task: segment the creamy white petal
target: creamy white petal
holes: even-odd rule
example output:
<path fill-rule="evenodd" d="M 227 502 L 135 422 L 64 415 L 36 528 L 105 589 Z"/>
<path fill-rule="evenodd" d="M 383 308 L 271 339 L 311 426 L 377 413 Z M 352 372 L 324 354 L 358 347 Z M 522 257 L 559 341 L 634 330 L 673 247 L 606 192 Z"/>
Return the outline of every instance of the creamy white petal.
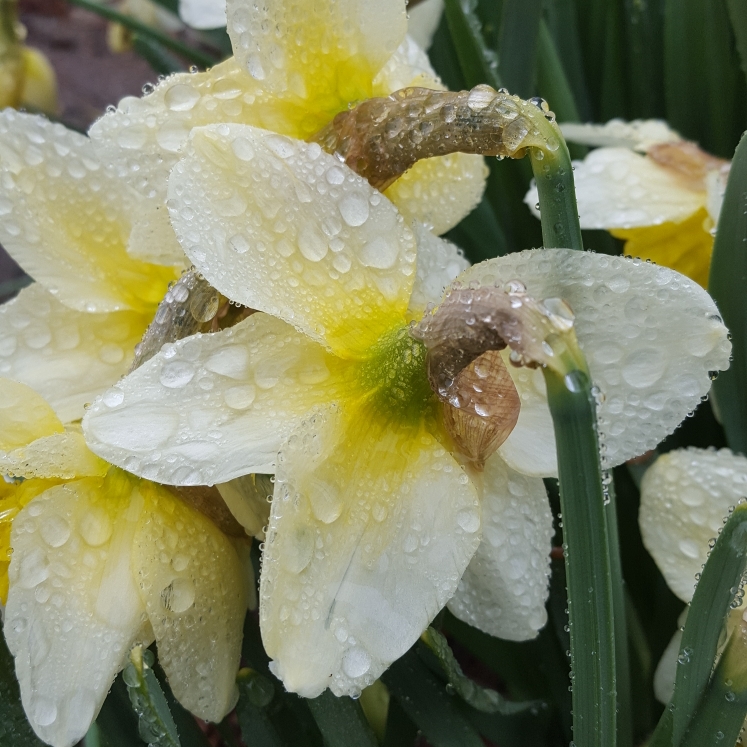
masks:
<path fill-rule="evenodd" d="M 179 15 L 183 22 L 189 26 L 196 29 L 213 29 L 226 26 L 226 0 L 180 0 L 179 5 Z"/>
<path fill-rule="evenodd" d="M 130 216 L 133 227 L 128 240 L 127 249 L 129 256 L 145 262 L 185 269 L 189 264 L 173 230 L 165 201 L 155 196 L 151 198 L 138 199 Z M 163 181 L 161 195 L 165 192 L 168 171 L 162 170 Z"/>
<path fill-rule="evenodd" d="M 92 454 L 88 449 L 82 434 L 75 432 L 65 432 L 42 437 L 22 447 L 9 451 L 0 451 L 0 474 L 16 477 L 30 478 L 34 477 L 72 479 L 87 476 L 103 475 L 108 469 L 109 465 Z"/>
<path fill-rule="evenodd" d="M 228 31 L 236 58 L 255 79 L 268 91 L 279 97 L 292 98 L 318 105 L 325 103 L 332 108 L 339 102 L 366 98 L 373 78 L 400 44 L 406 33 L 407 23 L 404 0 L 316 0 L 312 4 L 306 0 L 276 0 L 260 3 L 248 3 L 243 0 L 227 0 Z"/>
<path fill-rule="evenodd" d="M 603 467 L 613 466 L 653 448 L 680 423 L 710 389 L 710 372 L 728 368 L 731 344 L 712 298 L 693 281 L 669 269 L 631 259 L 563 249 L 539 249 L 517 253 L 484 262 L 465 271 L 459 280 L 467 284 L 473 280 L 489 284 L 520 280 L 533 298 L 564 298 L 576 314 L 575 328 L 578 340 L 588 362 L 594 384 L 599 387 L 603 400 L 598 409 Z M 528 451 L 523 464 L 514 455 L 510 466 L 525 473 L 534 474 L 532 453 Z"/>
<path fill-rule="evenodd" d="M 437 29 L 444 11 L 444 0 L 425 0 L 408 11 L 408 34 L 411 35 L 422 49 L 427 50 L 431 45 L 433 36 Z"/>
<path fill-rule="evenodd" d="M 274 314 L 346 358 L 360 355 L 404 318 L 415 275 L 416 244 L 413 232 L 390 201 L 333 156 L 323 152 L 320 147 L 243 125 L 220 125 L 193 130 L 186 157 L 177 164 L 169 181 L 169 207 L 173 225 L 185 252 L 211 284 L 228 297 L 254 309 Z"/>
<path fill-rule="evenodd" d="M 85 404 L 93 401 L 96 396 L 127 372 L 132 360 L 135 345 L 139 342 L 153 314 L 130 311 L 93 314 L 71 309 L 62 304 L 37 283 L 23 289 L 16 298 L 0 307 L 0 375 L 25 384 L 43 396 L 64 423 L 83 417 Z"/>
<path fill-rule="evenodd" d="M 706 199 L 705 192 L 693 190 L 671 170 L 665 168 L 646 156 L 624 148 L 610 147 L 592 151 L 583 161 L 574 162 L 574 179 L 581 227 L 585 229 L 625 229 L 683 221 L 705 205 Z M 534 184 L 525 197 L 525 202 L 537 215 L 538 194 Z"/>
<path fill-rule="evenodd" d="M 482 535 L 480 544 L 448 606 L 454 615 L 486 633 L 505 639 L 520 641 L 534 638 L 547 621 L 545 605 L 548 593 L 551 540 L 554 533 L 552 514 L 542 479 L 525 476 L 513 470 L 496 454 L 487 461 L 479 488 L 482 513 Z"/>
<path fill-rule="evenodd" d="M 89 478 L 50 489 L 29 503 L 13 522 L 10 585 L 4 629 L 9 648 L 14 655 L 23 704 L 32 727 L 44 741 L 57 747 L 70 747 L 83 737 L 97 714 L 132 645 L 139 640 L 147 646 L 153 639 L 130 567 L 132 542 L 143 503 L 126 477 L 118 475 L 114 478 Z"/>
<path fill-rule="evenodd" d="M 678 658 L 682 639 L 682 628 L 686 616 L 687 608 L 680 617 L 678 630 L 673 635 L 657 664 L 653 679 L 653 687 L 655 696 L 658 701 L 666 705 L 671 701 L 674 691 Z"/>
<path fill-rule="evenodd" d="M 129 217 L 135 198 L 126 183 L 108 175 L 88 138 L 38 116 L 22 114 L 6 108 L 0 115 L 0 162 L 3 172 L 0 182 L 0 241 L 7 251 L 25 270 L 63 303 L 74 309 L 101 312 L 129 309 L 142 310 L 160 300 L 173 274 L 129 257 L 125 247 L 131 229 Z"/>
<path fill-rule="evenodd" d="M 646 472 L 641 488 L 641 503 L 639 519 L 644 544 L 653 557 L 672 591 L 684 601 L 690 602 L 695 586 L 695 577 L 705 563 L 709 552 L 709 540 L 716 538 L 731 507 L 747 494 L 747 458 L 723 449 L 718 451 L 689 448 L 670 452 L 660 457 Z"/>
<path fill-rule="evenodd" d="M 278 449 L 287 434 L 314 405 L 337 399 L 346 388 L 342 372 L 346 365 L 280 320 L 259 312 L 232 328 L 215 334 L 197 335 L 163 347 L 161 352 L 101 396 L 87 412 L 82 425 L 90 448 L 101 457 L 136 474 L 165 484 L 200 485 L 225 482 L 244 473 L 273 473 Z"/>
<path fill-rule="evenodd" d="M 215 485 L 234 518 L 240 523 L 248 535 L 263 540 L 270 513 L 270 503 L 273 491 L 272 483 L 268 476 L 249 474 Z"/>
<path fill-rule="evenodd" d="M 479 542 L 480 514 L 476 493 L 465 473 L 424 428 L 384 422 L 367 411 L 352 413 L 348 420 L 334 407 L 314 414 L 281 450 L 261 578 L 260 617 L 264 646 L 274 661 L 271 666 L 288 690 L 313 698 L 329 687 L 336 695 L 357 694 L 411 647 L 452 594 Z"/>
<path fill-rule="evenodd" d="M 432 66 L 429 59 L 422 46 L 413 37 L 408 34 L 373 80 L 374 96 L 386 96 L 405 87 L 421 87 L 445 90 L 445 87 Z"/>
<path fill-rule="evenodd" d="M 461 249 L 454 244 L 433 234 L 422 224 L 414 223 L 413 228 L 417 242 L 417 268 L 415 281 L 409 303 L 408 316 L 414 319 L 420 319 L 428 303 L 436 304 L 440 302 L 445 288 L 464 270 L 470 266 Z"/>
<path fill-rule="evenodd" d="M 643 152 L 650 146 L 662 143 L 672 143 L 681 141 L 682 137 L 663 120 L 634 120 L 629 122 L 619 119 L 613 119 L 602 125 L 596 124 L 563 123 L 559 126 L 566 140 L 588 146 L 620 147 L 637 150 Z"/>
<path fill-rule="evenodd" d="M 132 560 L 142 599 L 156 638 L 159 662 L 163 667 L 175 696 L 184 707 L 205 721 L 219 721 L 235 706 L 238 694 L 235 682 L 239 666 L 243 624 L 247 604 L 244 573 L 236 551 L 230 540 L 207 518 L 158 486 L 148 482 L 141 487 L 145 498 L 145 508 L 134 539 Z"/>
<path fill-rule="evenodd" d="M 707 194 L 706 207 L 710 218 L 715 227 L 718 223 L 730 171 L 730 163 L 721 168 L 710 170 L 706 175 L 706 190 Z"/>
<path fill-rule="evenodd" d="M 0 450 L 7 452 L 26 445 L 40 438 L 61 434 L 64 430 L 62 424 L 48 403 L 36 392 L 28 386 L 6 378 L 0 378 Z"/>

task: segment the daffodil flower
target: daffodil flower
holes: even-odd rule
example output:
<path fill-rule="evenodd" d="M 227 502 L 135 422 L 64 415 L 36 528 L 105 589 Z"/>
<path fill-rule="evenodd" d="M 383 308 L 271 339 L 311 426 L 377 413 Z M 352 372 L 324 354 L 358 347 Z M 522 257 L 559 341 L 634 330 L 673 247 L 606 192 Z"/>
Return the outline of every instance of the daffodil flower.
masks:
<path fill-rule="evenodd" d="M 372 96 L 385 96 L 408 85 L 443 89 L 426 56 L 406 34 L 405 0 L 382 0 L 373 4 L 354 0 L 271 0 L 258 4 L 227 0 L 227 25 L 235 56 L 203 73 L 171 75 L 159 83 L 153 92 L 141 98 L 122 99 L 117 110 L 106 114 L 91 127 L 90 135 L 105 160 L 146 199 L 137 220 L 160 234 L 168 234 L 168 218 L 164 206 L 167 178 L 193 127 L 217 123 L 245 123 L 306 140 L 330 123 L 336 114 Z M 456 225 L 480 201 L 488 172 L 481 155 L 453 154 L 421 161 L 385 192 L 405 216 L 425 224 L 438 235 Z M 171 247 L 178 257 L 179 248 L 174 241 Z"/>
<path fill-rule="evenodd" d="M 24 479 L 21 483 L 0 483 L 0 548 L 5 591 L 7 563 L 10 583 L 4 617 L 4 633 L 14 659 L 24 707 L 35 732 L 54 747 L 69 747 L 84 737 L 133 645 L 157 642 L 160 659 L 175 695 L 185 707 L 206 720 L 218 721 L 235 705 L 243 621 L 250 589 L 247 583 L 245 550 L 207 518 L 164 487 L 129 475 L 93 456 L 76 430 L 65 429 L 48 403 L 30 388 L 7 379 L 0 379 L 0 472 Z"/>
<path fill-rule="evenodd" d="M 178 276 L 174 267 L 162 266 L 161 236 L 144 233 L 133 223 L 141 200 L 126 184 L 109 174 L 87 138 L 39 117 L 6 110 L 0 114 L 0 241 L 6 250 L 37 282 L 22 291 L 15 300 L 0 306 L 0 375 L 27 384 L 44 396 L 64 423 L 82 418 L 83 406 L 128 370 L 134 352 L 170 282 Z"/>
<path fill-rule="evenodd" d="M 408 649 L 447 601 L 455 614 L 487 632 L 515 640 L 531 639 L 544 624 L 552 519 L 541 477 L 556 472 L 554 436 L 541 371 L 510 366 L 510 359 L 550 362 L 554 344 L 575 332 L 603 397 L 599 410 L 606 468 L 654 446 L 710 389 L 709 371 L 727 367 L 730 346 L 713 302 L 698 285 L 672 271 L 637 261 L 559 249 L 527 251 L 492 260 L 462 272 L 447 302 L 422 317 L 465 264 L 453 246 L 403 217 L 388 198 L 318 146 L 245 125 L 224 124 L 195 129 L 168 182 L 171 220 L 185 252 L 211 284 L 233 300 L 259 311 L 230 329 L 173 343 L 101 396 L 87 412 L 83 425 L 89 447 L 107 461 L 166 484 L 216 484 L 251 472 L 275 473 L 275 490 L 262 568 L 260 613 L 263 641 L 286 688 L 311 698 L 329 687 L 337 694 L 356 694 Z M 453 391 L 438 360 L 455 361 L 473 323 L 495 318 L 483 306 L 492 299 L 501 331 L 487 352 L 458 373 Z M 493 423 L 494 408 L 503 433 L 495 440 L 480 425 Z M 465 425 L 447 409 L 462 406 L 474 417 Z M 441 339 L 439 329 L 453 323 L 463 332 Z"/>
<path fill-rule="evenodd" d="M 646 472 L 641 485 L 641 503 L 639 521 L 644 544 L 658 566 L 671 590 L 684 602 L 689 603 L 692 599 L 698 577 L 707 559 L 713 541 L 718 535 L 729 512 L 747 493 L 747 458 L 725 448 L 721 450 L 688 448 L 673 451 L 660 456 Z M 681 634 L 678 630 L 674 635 L 657 667 L 655 682 L 657 698 L 666 703 L 671 697 L 674 685 L 677 658 L 679 654 Z M 736 611 L 739 616 L 744 612 Z"/>
<path fill-rule="evenodd" d="M 613 120 L 604 125 L 565 124 L 561 127 L 567 140 L 597 147 L 582 161 L 573 162 L 581 227 L 587 229 L 603 229 L 626 241 L 625 253 L 670 267 L 690 277 L 704 287 L 707 283 L 713 240 L 729 169 L 728 162 L 705 153 L 696 144 L 684 140 L 663 122 L 655 120 L 627 122 Z M 532 186 L 524 201 L 536 212 L 537 192 Z"/>

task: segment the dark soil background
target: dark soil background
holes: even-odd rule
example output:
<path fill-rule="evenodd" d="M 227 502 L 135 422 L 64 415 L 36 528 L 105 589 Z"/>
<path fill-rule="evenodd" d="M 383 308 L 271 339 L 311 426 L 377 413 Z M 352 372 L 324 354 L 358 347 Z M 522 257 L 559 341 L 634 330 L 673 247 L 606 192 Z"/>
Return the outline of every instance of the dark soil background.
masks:
<path fill-rule="evenodd" d="M 42 51 L 53 65 L 57 78 L 60 107 L 58 118 L 67 126 L 85 132 L 88 127 L 108 106 L 128 95 L 140 95 L 143 84 L 155 81 L 156 75 L 146 62 L 133 52 L 112 53 L 107 45 L 107 22 L 94 14 L 78 8 L 72 8 L 62 0 L 19 0 L 20 19 L 27 30 L 27 44 Z M 0 246 L 0 283 L 24 276 L 23 272 Z M 0 302 L 12 295 L 0 287 Z"/>

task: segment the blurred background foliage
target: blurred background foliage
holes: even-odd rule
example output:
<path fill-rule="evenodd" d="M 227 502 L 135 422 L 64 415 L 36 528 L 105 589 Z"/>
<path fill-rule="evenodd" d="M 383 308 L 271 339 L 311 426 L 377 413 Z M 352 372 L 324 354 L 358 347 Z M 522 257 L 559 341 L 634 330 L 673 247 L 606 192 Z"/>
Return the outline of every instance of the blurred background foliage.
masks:
<path fill-rule="evenodd" d="M 129 666 L 117 680 L 97 722 L 85 740 L 86 747 L 135 747 L 144 743 L 170 747 L 324 747 L 481 747 L 559 747 L 571 741 L 567 619 L 561 525 L 557 522 L 547 625 L 535 641 L 516 643 L 491 638 L 443 611 L 428 634 L 357 701 L 325 695 L 311 702 L 285 692 L 271 672 L 260 640 L 257 613 L 247 615 L 238 708 L 220 726 L 201 725 L 176 703 L 157 664 L 147 655 L 141 672 Z M 661 118 L 714 155 L 730 159 L 747 123 L 747 2 L 743 0 L 449 0 L 429 53 L 432 63 L 450 89 L 461 89 L 485 82 L 526 97 L 541 96 L 547 100 L 560 121 L 605 122 L 611 119 Z M 683 606 L 671 593 L 642 543 L 638 527 L 639 482 L 647 457 L 615 469 L 633 687 L 634 745 L 644 744 L 664 707 L 653 698 L 653 671 L 675 629 Z M 197 33 L 176 23 L 177 0 L 153 0 L 173 23 L 150 25 L 127 11 L 126 4 L 70 0 L 43 0 L 44 12 L 61 26 L 74 4 L 77 23 L 91 22 L 93 12 L 108 20 L 108 45 L 126 56 L 135 81 L 193 67 L 205 68 L 231 53 L 225 29 Z M 526 161 L 491 161 L 487 193 L 478 208 L 449 234 L 473 262 L 541 244 L 540 224 L 522 202 L 532 175 Z M 0 747 L 39 744 L 24 721 L 7 649 L 0 638 Z M 659 448 L 659 453 L 685 446 L 724 446 L 727 442 L 706 401 Z M 584 233 L 586 247 L 613 255 L 621 252 L 622 243 L 601 230 Z M 82 113 L 69 105 L 58 114 L 64 123 L 82 130 L 103 107 L 95 102 Z M 122 85 L 120 68 L 95 93 L 109 104 L 132 89 L 131 80 Z M 0 263 L 0 300 L 24 283 Z M 30 24 L 29 44 L 44 36 L 44 24 Z M 546 481 L 556 516 L 559 508 L 556 482 Z M 34 0 L 24 1 L 22 20 L 33 20 Z M 67 71 L 58 71 L 63 105 Z M 61 44 L 48 50 L 54 65 Z M 255 571 L 259 571 L 259 549 L 253 548 Z M 585 150 L 573 145 L 572 156 L 583 157 Z"/>

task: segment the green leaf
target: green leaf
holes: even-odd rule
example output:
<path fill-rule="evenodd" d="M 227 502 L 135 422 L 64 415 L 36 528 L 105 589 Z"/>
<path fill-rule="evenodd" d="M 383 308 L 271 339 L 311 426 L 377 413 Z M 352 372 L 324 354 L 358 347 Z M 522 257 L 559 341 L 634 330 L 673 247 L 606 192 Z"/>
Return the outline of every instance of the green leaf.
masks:
<path fill-rule="evenodd" d="M 43 747 L 43 742 L 37 738 L 26 718 L 21 699 L 19 686 L 15 676 L 14 660 L 7 647 L 4 635 L 0 628 L 0 747 Z"/>
<path fill-rule="evenodd" d="M 579 370 L 571 371 L 564 377 L 549 368 L 544 372 L 556 440 L 568 591 L 568 601 L 572 667 L 574 741 L 577 747 L 614 747 L 617 742 L 616 660 L 614 587 L 623 581 L 614 575 L 616 568 L 611 559 L 610 527 L 602 480 L 596 424 L 596 409 L 588 374 Z"/>
<path fill-rule="evenodd" d="M 701 702 L 679 747 L 717 747 L 734 744 L 740 736 L 747 713 L 747 626 L 741 619 L 731 636 L 707 687 L 704 692 Z"/>
<path fill-rule="evenodd" d="M 525 99 L 536 93 L 537 58 L 536 52 L 542 7 L 542 0 L 504 0 L 498 50 L 498 68 L 501 81 L 512 92 Z"/>
<path fill-rule="evenodd" d="M 421 636 L 421 640 L 437 658 L 451 686 L 458 695 L 469 705 L 479 711 L 492 714 L 497 713 L 505 716 L 530 712 L 534 714 L 538 713 L 547 705 L 541 701 L 515 702 L 508 701 L 495 690 L 481 687 L 469 678 L 465 676 L 450 647 L 445 637 L 430 626 Z"/>
<path fill-rule="evenodd" d="M 123 678 L 128 690 L 132 705 L 139 718 L 139 732 L 142 739 L 153 747 L 181 747 L 175 724 L 163 692 L 152 670 L 154 659 L 152 652 L 145 650 L 140 646 L 135 646 L 130 655 L 130 659 L 123 672 Z"/>
<path fill-rule="evenodd" d="M 444 685 L 436 678 L 419 658 L 414 648 L 392 665 L 382 676 L 382 680 L 409 718 L 416 724 L 428 741 L 435 747 L 484 747 L 482 740 L 477 731 L 461 713 L 454 698 L 447 693 Z"/>
<path fill-rule="evenodd" d="M 477 0 L 445 0 L 445 13 L 467 87 L 471 88 L 480 83 L 486 83 L 497 89 L 501 87 L 498 59 L 494 52 L 488 48 L 482 35 L 481 24 L 475 10 Z"/>
<path fill-rule="evenodd" d="M 106 5 L 101 4 L 93 0 L 67 0 L 70 4 L 78 6 L 119 24 L 147 38 L 159 43 L 164 47 L 178 54 L 187 60 L 203 68 L 209 68 L 219 60 L 206 54 L 199 50 L 178 41 L 156 29 L 141 22 L 129 15 L 121 13 Z"/>
<path fill-rule="evenodd" d="M 178 15 L 179 5 L 179 0 L 151 0 L 155 3 L 159 5 L 163 8 L 173 13 L 173 14 Z"/>
<path fill-rule="evenodd" d="M 747 137 L 743 137 L 734 155 L 716 235 L 710 269 L 709 290 L 715 301 L 732 338 L 732 360 L 729 369 L 718 376 L 713 386 L 714 398 L 731 450 L 747 454 L 747 294 L 745 290 L 747 286 Z"/>
<path fill-rule="evenodd" d="M 245 742 L 256 747 L 284 747 L 285 743 L 275 728 L 266 708 L 271 704 L 275 696 L 275 687 L 269 679 L 251 670 L 245 669 L 239 672 L 238 682 L 239 690 L 239 700 L 236 709 L 240 727 Z"/>
<path fill-rule="evenodd" d="M 24 274 L 23 276 L 0 282 L 0 302 L 4 301 L 32 283 L 34 279 Z"/>
<path fill-rule="evenodd" d="M 540 23 L 537 49 L 538 61 L 538 90 L 541 96 L 546 99 L 560 122 L 580 122 L 581 118 L 565 71 L 547 24 L 544 20 Z"/>
<path fill-rule="evenodd" d="M 382 747 L 401 747 L 404 745 L 411 746 L 415 741 L 418 734 L 418 728 L 405 712 L 396 700 L 392 699 L 389 704 L 385 735 L 382 743 Z"/>
<path fill-rule="evenodd" d="M 733 601 L 747 567 L 747 505 L 741 503 L 728 519 L 711 552 L 695 591 L 688 614 L 682 638 L 673 698 L 673 744 L 679 745 L 706 690 L 717 653 L 719 640 Z"/>
<path fill-rule="evenodd" d="M 740 58 L 742 70 L 747 77 L 747 4 L 742 0 L 726 0 L 727 7 L 736 41 L 736 45 Z"/>
<path fill-rule="evenodd" d="M 467 257 L 473 264 L 491 258 L 507 254 L 510 250 L 508 242 L 487 198 L 483 198 L 476 208 L 453 229 L 445 236 L 464 250 Z"/>
<path fill-rule="evenodd" d="M 178 58 L 169 53 L 161 44 L 153 40 L 143 36 L 139 33 L 135 33 L 133 37 L 133 48 L 135 52 L 145 59 L 155 72 L 162 75 L 167 75 L 176 72 L 180 72 L 184 71 L 184 67 Z"/>
<path fill-rule="evenodd" d="M 115 680 L 109 693 L 96 719 L 96 724 L 99 728 L 100 736 L 105 747 L 142 747 L 142 741 L 139 736 L 138 724 L 139 718 L 133 711 L 127 688 L 120 673 Z"/>
<path fill-rule="evenodd" d="M 328 690 L 316 698 L 307 701 L 312 714 L 324 738 L 325 747 L 377 747 L 378 743 L 367 721 L 359 703 L 348 697 L 337 697 Z"/>

